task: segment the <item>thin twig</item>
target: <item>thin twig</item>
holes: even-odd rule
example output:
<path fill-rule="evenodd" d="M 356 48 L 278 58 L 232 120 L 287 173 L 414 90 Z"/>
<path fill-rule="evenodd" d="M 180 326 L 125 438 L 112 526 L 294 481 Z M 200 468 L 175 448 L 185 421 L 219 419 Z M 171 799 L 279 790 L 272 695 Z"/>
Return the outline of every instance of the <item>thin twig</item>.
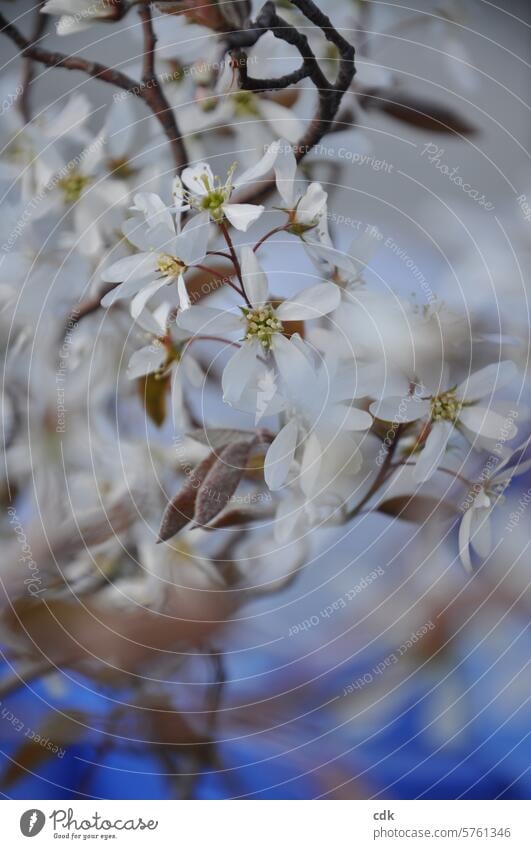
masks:
<path fill-rule="evenodd" d="M 362 509 L 378 491 L 387 478 L 394 470 L 392 461 L 402 433 L 402 427 L 400 424 L 394 432 L 392 440 L 388 448 L 387 454 L 373 483 L 365 495 L 357 505 L 347 514 L 346 519 L 348 521 L 359 515 Z"/>
<path fill-rule="evenodd" d="M 253 252 L 257 252 L 262 245 L 270 238 L 274 235 L 278 233 L 287 231 L 289 225 L 280 225 L 265 233 L 257 242 L 253 248 Z"/>
<path fill-rule="evenodd" d="M 31 86 L 34 76 L 34 61 L 29 57 L 23 58 L 23 64 L 21 86 L 22 90 L 19 101 L 19 107 L 23 119 L 27 124 L 31 119 L 31 105 L 30 101 L 31 95 Z M 45 0 L 36 0 L 35 7 L 35 21 L 33 30 L 30 39 L 32 44 L 35 45 L 40 41 L 44 34 L 47 26 L 47 16 L 40 12 Z"/>
<path fill-rule="evenodd" d="M 212 274 L 219 280 L 224 284 L 228 285 L 232 288 L 241 296 L 245 293 L 226 275 L 222 274 L 211 268 L 205 265 L 199 263 L 189 267 L 205 271 Z"/>
<path fill-rule="evenodd" d="M 241 288 L 241 294 L 244 298 L 249 308 L 253 308 L 246 294 L 239 260 L 231 237 L 227 227 L 224 221 L 220 221 L 219 226 L 229 250 L 230 254 Z"/>
<path fill-rule="evenodd" d="M 0 32 L 7 36 L 20 50 L 22 57 L 33 60 L 52 68 L 60 68 L 82 72 L 92 77 L 122 89 L 142 99 L 151 110 L 163 128 L 171 147 L 176 168 L 179 169 L 186 165 L 186 157 L 180 134 L 177 127 L 175 117 L 169 107 L 164 107 L 163 102 L 157 94 L 157 90 L 137 81 L 120 71 L 105 65 L 76 56 L 69 56 L 60 52 L 45 50 L 32 43 L 0 13 Z"/>
<path fill-rule="evenodd" d="M 183 167 L 188 161 L 183 139 L 178 129 L 174 113 L 166 98 L 155 71 L 155 51 L 157 39 L 153 27 L 151 9 L 149 5 L 141 7 L 138 11 L 142 24 L 144 39 L 144 51 L 142 80 L 144 87 L 143 98 L 163 127 L 172 149 L 175 162 L 178 168 Z"/>
<path fill-rule="evenodd" d="M 289 86 L 307 78 L 313 82 L 318 92 L 318 107 L 306 133 L 293 148 L 297 161 L 301 161 L 322 138 L 325 134 L 333 129 L 335 120 L 343 95 L 349 88 L 356 72 L 354 47 L 335 29 L 329 17 L 322 12 L 312 0 L 290 0 L 303 15 L 323 32 L 326 39 L 336 47 L 339 55 L 339 66 L 335 81 L 331 83 L 322 70 L 311 48 L 306 36 L 278 15 L 272 1 L 267 0 L 255 21 L 247 29 L 226 35 L 226 42 L 238 67 L 240 88 L 253 91 L 275 90 Z M 247 58 L 244 48 L 253 46 L 269 30 L 275 37 L 295 47 L 301 55 L 302 65 L 294 71 L 277 78 L 261 79 L 250 77 L 247 70 Z M 239 202 L 261 199 L 269 193 L 274 186 L 274 180 L 268 179 L 259 188 L 254 187 L 238 197 Z"/>

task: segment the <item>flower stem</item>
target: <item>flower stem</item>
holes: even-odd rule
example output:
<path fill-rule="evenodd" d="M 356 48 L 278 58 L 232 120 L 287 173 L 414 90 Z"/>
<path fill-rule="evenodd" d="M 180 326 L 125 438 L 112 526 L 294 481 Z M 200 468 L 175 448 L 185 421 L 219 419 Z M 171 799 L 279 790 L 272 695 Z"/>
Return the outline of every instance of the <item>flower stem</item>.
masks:
<path fill-rule="evenodd" d="M 235 290 L 240 296 L 245 297 L 243 290 L 232 281 L 229 275 L 225 275 L 221 273 L 214 269 L 199 263 L 189 267 L 205 271 L 205 272 L 210 273 L 223 283 L 225 283 Z"/>
<path fill-rule="evenodd" d="M 233 263 L 241 288 L 241 293 L 248 307 L 252 310 L 252 306 L 245 292 L 241 268 L 233 242 L 227 227 L 224 221 L 220 221 L 219 224 L 220 229 L 224 237 L 229 250 L 231 259 Z"/>
<path fill-rule="evenodd" d="M 262 246 L 264 242 L 277 233 L 282 232 L 286 232 L 288 225 L 280 225 L 274 228 L 268 232 L 263 236 L 262 236 L 252 249 L 256 253 L 261 246 Z"/>

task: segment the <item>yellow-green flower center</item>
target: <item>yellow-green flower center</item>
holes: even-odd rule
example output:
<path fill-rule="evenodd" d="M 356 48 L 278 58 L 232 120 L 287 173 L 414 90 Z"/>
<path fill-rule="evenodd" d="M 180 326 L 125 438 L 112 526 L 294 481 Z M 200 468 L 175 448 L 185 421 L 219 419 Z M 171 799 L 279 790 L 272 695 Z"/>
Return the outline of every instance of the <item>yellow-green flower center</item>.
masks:
<path fill-rule="evenodd" d="M 248 340 L 254 339 L 261 343 L 264 348 L 269 349 L 271 346 L 273 336 L 277 333 L 282 333 L 284 329 L 282 323 L 277 317 L 273 308 L 270 304 L 252 309 L 242 308 L 246 321 L 246 332 L 245 339 Z"/>
<path fill-rule="evenodd" d="M 120 157 L 118 158 L 109 158 L 107 161 L 107 167 L 109 171 L 114 176 L 121 179 L 127 179 L 131 177 L 136 173 L 136 169 L 132 167 L 127 157 Z"/>
<path fill-rule="evenodd" d="M 11 140 L 4 149 L 4 155 L 8 158 L 15 162 L 21 162 L 27 159 L 31 159 L 34 155 L 30 147 L 27 142 L 24 144 L 17 140 Z"/>
<path fill-rule="evenodd" d="M 462 403 L 457 399 L 454 389 L 433 397 L 431 401 L 431 417 L 432 421 L 445 421 L 456 422 L 462 407 Z"/>
<path fill-rule="evenodd" d="M 236 115 L 244 117 L 247 116 L 258 116 L 259 112 L 256 103 L 256 95 L 248 91 L 240 91 L 232 94 L 232 101 L 234 104 Z"/>
<path fill-rule="evenodd" d="M 157 271 L 168 277 L 176 277 L 183 272 L 186 266 L 179 258 L 168 254 L 160 254 L 157 261 Z"/>
<path fill-rule="evenodd" d="M 223 205 L 228 201 L 231 195 L 233 187 L 231 181 L 236 166 L 235 162 L 228 171 L 226 183 L 222 184 L 216 175 L 212 184 L 207 173 L 201 175 L 200 179 L 205 189 L 205 193 L 201 195 L 196 192 L 185 192 L 185 197 L 194 208 L 201 211 L 207 211 L 211 219 L 217 223 L 220 223 L 224 217 Z"/>
<path fill-rule="evenodd" d="M 200 207 L 204 210 L 208 211 L 212 218 L 221 220 L 223 213 L 222 206 L 225 202 L 227 200 L 225 192 L 221 189 L 213 189 L 201 199 Z"/>
<path fill-rule="evenodd" d="M 90 182 L 90 177 L 87 176 L 80 173 L 74 173 L 59 180 L 58 185 L 59 188 L 63 193 L 65 203 L 73 203 L 79 200 L 83 190 Z"/>
<path fill-rule="evenodd" d="M 200 102 L 200 106 L 203 112 L 207 113 L 214 111 L 217 106 L 219 101 L 216 96 L 204 97 Z"/>

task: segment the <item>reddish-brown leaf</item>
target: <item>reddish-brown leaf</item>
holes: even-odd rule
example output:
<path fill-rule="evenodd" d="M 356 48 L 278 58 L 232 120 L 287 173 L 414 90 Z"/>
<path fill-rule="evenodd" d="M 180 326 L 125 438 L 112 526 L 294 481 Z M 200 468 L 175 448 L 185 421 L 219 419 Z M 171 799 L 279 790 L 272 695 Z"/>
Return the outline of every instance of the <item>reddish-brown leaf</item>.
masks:
<path fill-rule="evenodd" d="M 465 118 L 450 108 L 398 90 L 372 89 L 361 97 L 362 102 L 365 108 L 382 112 L 402 122 L 414 127 L 432 132 L 469 136 L 473 135 L 478 131 Z"/>
<path fill-rule="evenodd" d="M 251 510 L 235 509 L 226 512 L 217 518 L 209 527 L 209 529 L 217 529 L 233 527 L 240 527 L 251 523 L 259 521 L 264 517 Z"/>
<path fill-rule="evenodd" d="M 255 435 L 253 432 L 236 429 L 226 428 L 205 428 L 191 431 L 186 434 L 195 441 L 208 446 L 210 449 L 219 451 L 229 444 L 240 443 L 253 439 Z"/>
<path fill-rule="evenodd" d="M 456 509 L 447 501 L 430 496 L 413 496 L 403 495 L 387 499 L 376 506 L 377 511 L 406 521 L 414 522 L 419 524 L 434 518 L 443 519 L 449 519 L 455 517 Z"/>
<path fill-rule="evenodd" d="M 161 377 L 156 374 L 150 374 L 138 379 L 138 386 L 140 395 L 146 411 L 151 420 L 160 428 L 164 422 L 167 409 L 166 398 L 170 385 L 170 381 L 169 377 Z"/>
<path fill-rule="evenodd" d="M 159 531 L 158 542 L 162 542 L 172 537 L 185 527 L 194 517 L 196 501 L 199 490 L 206 476 L 217 459 L 217 455 L 213 451 L 191 471 L 185 484 L 177 494 L 168 504 L 163 514 Z"/>
<path fill-rule="evenodd" d="M 227 445 L 222 451 L 208 472 L 197 494 L 194 519 L 196 526 L 203 526 L 207 524 L 220 513 L 228 503 L 235 491 L 245 471 L 251 449 L 255 443 L 255 436 L 249 439 Z"/>

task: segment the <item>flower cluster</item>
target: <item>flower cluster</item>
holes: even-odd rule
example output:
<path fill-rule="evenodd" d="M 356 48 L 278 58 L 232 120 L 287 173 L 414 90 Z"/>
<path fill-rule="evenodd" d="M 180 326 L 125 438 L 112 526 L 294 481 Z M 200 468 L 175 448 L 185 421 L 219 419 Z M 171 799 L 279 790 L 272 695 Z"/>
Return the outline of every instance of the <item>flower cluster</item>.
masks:
<path fill-rule="evenodd" d="M 120 87 L 98 129 L 91 101 L 80 91 L 25 118 L 15 105 L 2 116 L 0 174 L 4 192 L 0 265 L 4 382 L 1 412 L 5 446 L 4 483 L 43 515 L 57 498 L 62 504 L 53 526 L 87 511 L 116 509 L 126 538 L 159 575 L 175 567 L 164 541 L 179 546 L 178 566 L 192 562 L 209 586 L 213 576 L 204 566 L 210 533 L 192 533 L 192 528 L 245 527 L 244 537 L 298 545 L 301 560 L 314 528 L 351 523 L 369 510 L 397 518 L 425 520 L 427 498 L 442 497 L 444 478 L 472 493 L 463 510 L 457 496 L 443 510 L 462 526 L 456 547 L 466 568 L 473 567 L 471 551 L 487 553 L 485 525 L 504 488 L 525 462 L 526 441 L 513 448 L 524 413 L 508 400 L 519 382 L 518 368 L 501 352 L 502 340 L 485 339 L 469 357 L 470 323 L 432 295 L 424 307 L 394 291 L 383 293 L 367 272 L 382 237 L 376 225 L 367 226 L 344 249 L 330 225 L 340 220 L 322 180 L 322 160 L 299 162 L 316 143 L 304 147 L 309 131 L 301 115 L 302 89 L 259 85 L 248 73 L 277 74 L 284 47 L 271 30 L 248 46 L 245 61 L 236 59 L 226 20 L 193 23 L 225 33 L 224 52 L 216 39 L 190 39 L 176 58 L 174 33 L 182 21 L 165 3 L 148 10 L 144 4 L 46 0 L 40 11 L 58 19 L 58 33 L 65 37 L 93 25 L 106 26 L 133 11 L 139 17 L 130 37 L 143 39 L 143 59 L 120 71 L 89 63 L 86 73 Z M 95 544 L 110 573 L 133 592 L 119 538 L 102 516 Z M 394 85 L 390 76 L 369 63 L 344 92 L 344 103 L 362 110 L 376 82 L 381 92 Z M 94 570 L 91 555 L 79 552 L 72 571 L 88 582 Z M 151 583 L 135 573 L 135 593 L 160 603 Z M 150 72 L 151 42 L 157 43 L 158 78 Z M 75 507 L 62 502 L 65 489 L 82 493 Z M 234 3 L 224 14 L 245 16 L 247 4 Z M 477 468 L 482 457 L 495 458 L 482 478 Z M 66 56 L 60 63 L 76 70 L 84 61 Z M 210 17 L 221 14 L 215 4 L 207 4 Z M 230 134 L 231 150 L 221 143 Z"/>
<path fill-rule="evenodd" d="M 226 177 L 216 178 L 206 162 L 188 169 L 173 184 L 173 207 L 166 207 L 158 195 L 136 194 L 133 218 L 126 220 L 122 231 L 139 251 L 103 269 L 103 279 L 120 284 L 102 299 L 105 307 L 131 297 L 130 314 L 146 328 L 147 300 L 159 289 L 176 281 L 178 298 L 173 314 L 175 330 L 187 340 L 178 356 L 169 357 L 176 369 L 190 358 L 189 350 L 214 342 L 229 352 L 220 377 L 222 402 L 261 425 L 267 424 L 268 440 L 262 440 L 264 484 L 279 497 L 274 530 L 280 540 L 324 522 L 344 522 L 358 514 L 354 496 L 362 475 L 374 478 L 374 508 L 395 477 L 407 466 L 413 466 L 411 499 L 420 498 L 418 488 L 460 457 L 466 459 L 467 443 L 482 451 L 499 451 L 501 464 L 517 432 L 515 423 L 495 407 L 494 393 L 517 380 L 517 367 L 510 361 L 493 362 L 463 376 L 461 363 L 447 362 L 436 344 L 416 363 L 414 357 L 390 357 L 377 344 L 367 345 L 367 312 L 377 331 L 390 319 L 389 304 L 364 285 L 359 259 L 367 250 L 355 242 L 346 256 L 335 248 L 326 229 L 327 194 L 318 182 L 302 188 L 290 142 L 282 139 L 269 145 L 262 159 L 235 181 L 233 166 Z M 270 291 L 271 281 L 260 260 L 270 238 L 282 233 L 304 252 L 316 269 L 312 283 L 291 294 Z M 237 202 L 237 189 L 264 177 L 272 169 L 283 206 L 278 208 L 276 225 L 253 242 L 235 246 L 231 229 L 246 233 L 264 213 L 264 208 Z M 204 268 L 222 252 L 230 264 L 227 280 L 232 303 L 220 308 L 192 302 L 186 282 L 194 268 Z M 458 335 L 465 330 L 440 305 L 420 315 L 411 309 L 408 327 L 415 351 L 436 321 Z M 158 356 L 134 353 L 132 374 L 136 377 L 169 367 L 164 347 L 165 332 L 156 334 Z M 391 427 L 393 437 L 382 445 L 384 460 L 370 468 L 375 442 Z M 234 482 L 219 476 L 220 491 Z M 225 252 L 213 249 L 218 238 L 225 242 Z M 460 543 L 462 559 L 468 567 L 471 560 Z M 485 507 L 478 494 L 471 510 Z M 465 515 L 464 528 L 470 528 L 470 510 Z M 181 231 L 178 224 L 184 213 L 188 217 Z M 203 422 L 207 444 L 210 425 Z M 197 388 L 205 392 L 205 378 Z"/>

